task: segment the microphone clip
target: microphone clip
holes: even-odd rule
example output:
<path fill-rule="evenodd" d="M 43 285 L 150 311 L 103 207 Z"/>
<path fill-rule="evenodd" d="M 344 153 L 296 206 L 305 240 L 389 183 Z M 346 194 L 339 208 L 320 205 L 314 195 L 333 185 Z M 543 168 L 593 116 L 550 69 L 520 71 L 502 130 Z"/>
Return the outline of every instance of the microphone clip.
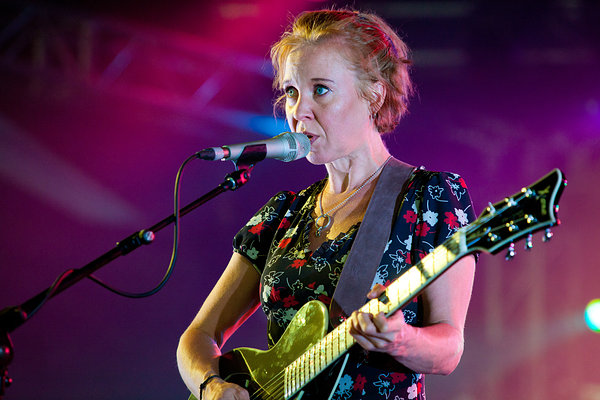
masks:
<path fill-rule="evenodd" d="M 245 147 L 240 156 L 237 160 L 231 160 L 235 166 L 235 171 L 227 175 L 221 185 L 228 190 L 235 190 L 237 189 L 249 181 L 252 170 L 257 162 L 264 160 L 266 157 L 266 144 L 254 144 L 245 146 Z"/>

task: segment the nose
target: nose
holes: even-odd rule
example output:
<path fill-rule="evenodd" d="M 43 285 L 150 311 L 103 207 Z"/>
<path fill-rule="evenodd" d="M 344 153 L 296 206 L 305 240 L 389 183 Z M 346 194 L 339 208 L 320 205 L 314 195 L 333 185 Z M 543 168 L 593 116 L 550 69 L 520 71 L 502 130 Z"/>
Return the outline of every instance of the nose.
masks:
<path fill-rule="evenodd" d="M 288 107 L 288 120 L 292 126 L 296 126 L 298 122 L 303 122 L 313 119 L 312 106 L 309 99 L 304 96 L 300 95 L 293 104 Z"/>

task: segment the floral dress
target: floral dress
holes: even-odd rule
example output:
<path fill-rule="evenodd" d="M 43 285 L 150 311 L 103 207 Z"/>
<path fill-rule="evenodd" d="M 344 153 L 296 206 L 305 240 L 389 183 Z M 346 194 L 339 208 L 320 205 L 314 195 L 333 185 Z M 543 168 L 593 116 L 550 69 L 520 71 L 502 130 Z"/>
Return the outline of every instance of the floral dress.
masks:
<path fill-rule="evenodd" d="M 270 347 L 276 343 L 295 314 L 306 302 L 317 299 L 329 306 L 344 264 L 360 224 L 356 224 L 333 240 L 327 241 L 311 253 L 309 235 L 314 219 L 311 215 L 318 195 L 327 181 L 322 179 L 299 193 L 281 192 L 270 199 L 234 237 L 234 250 L 248 258 L 261 275 L 259 288 L 261 305 L 268 321 L 268 339 Z M 405 196 L 394 223 L 387 247 L 373 280 L 373 284 L 388 285 L 411 266 L 457 231 L 474 220 L 474 213 L 464 180 L 457 174 L 419 170 L 413 175 L 405 192 Z M 424 376 L 408 369 L 387 354 L 365 351 L 357 345 L 351 348 L 350 356 L 332 399 L 390 399 L 394 400 L 425 399 Z M 402 310 L 407 323 L 417 326 L 422 324 L 421 298 L 417 297 Z"/>

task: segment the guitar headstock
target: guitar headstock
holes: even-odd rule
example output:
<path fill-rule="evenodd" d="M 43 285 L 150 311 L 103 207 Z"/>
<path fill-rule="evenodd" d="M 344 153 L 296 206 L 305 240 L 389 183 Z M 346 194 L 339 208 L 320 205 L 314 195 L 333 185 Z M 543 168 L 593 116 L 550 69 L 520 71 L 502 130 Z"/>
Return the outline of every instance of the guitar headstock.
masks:
<path fill-rule="evenodd" d="M 557 217 L 559 199 L 567 182 L 562 172 L 558 169 L 554 169 L 550 173 L 528 187 L 523 188 L 520 192 L 497 203 L 489 205 L 479 217 L 466 230 L 467 247 L 473 251 L 483 251 L 495 254 L 505 247 L 509 247 L 509 257 L 514 251 L 513 242 L 527 236 L 527 242 L 526 247 L 531 247 L 531 234 L 542 229 L 546 228 L 545 241 L 553 234 L 549 231 L 549 227 L 560 223 Z"/>

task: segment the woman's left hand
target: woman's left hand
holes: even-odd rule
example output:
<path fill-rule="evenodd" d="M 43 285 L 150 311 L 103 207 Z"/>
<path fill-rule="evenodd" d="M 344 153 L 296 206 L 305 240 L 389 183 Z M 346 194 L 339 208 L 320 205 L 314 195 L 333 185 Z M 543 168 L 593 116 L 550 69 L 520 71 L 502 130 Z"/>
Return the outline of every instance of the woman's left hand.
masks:
<path fill-rule="evenodd" d="M 400 356 L 402 352 L 402 348 L 407 345 L 408 340 L 414 333 L 415 328 L 405 322 L 404 316 L 402 312 L 398 312 L 389 317 L 385 317 L 384 313 L 380 313 L 376 315 L 354 311 L 350 318 L 350 333 L 361 347 L 369 351 L 385 352 L 393 356 Z M 384 285 L 376 284 L 367 296 L 370 300 L 379 297 L 385 290 Z"/>

